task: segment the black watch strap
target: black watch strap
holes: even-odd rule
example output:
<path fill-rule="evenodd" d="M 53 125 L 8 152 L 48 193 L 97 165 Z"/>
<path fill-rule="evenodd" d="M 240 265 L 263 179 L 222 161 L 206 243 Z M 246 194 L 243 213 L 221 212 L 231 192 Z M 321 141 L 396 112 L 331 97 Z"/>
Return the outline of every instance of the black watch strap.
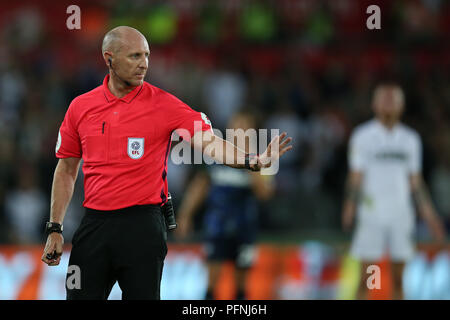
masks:
<path fill-rule="evenodd" d="M 63 229 L 63 227 L 61 224 L 53 222 L 48 222 L 46 223 L 45 232 L 47 236 L 52 233 L 54 232 L 58 233 L 62 233 Z"/>

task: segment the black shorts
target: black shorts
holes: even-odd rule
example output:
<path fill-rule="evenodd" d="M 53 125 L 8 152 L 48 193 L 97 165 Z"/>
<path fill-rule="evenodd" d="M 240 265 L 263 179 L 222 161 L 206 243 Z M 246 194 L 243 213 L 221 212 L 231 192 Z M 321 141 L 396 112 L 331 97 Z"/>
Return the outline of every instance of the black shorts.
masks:
<path fill-rule="evenodd" d="M 235 263 L 236 267 L 244 269 L 249 268 L 252 266 L 255 260 L 255 247 L 252 241 L 239 239 L 234 237 L 232 238 L 222 238 L 208 239 L 205 245 L 206 257 L 209 262 L 215 262 L 232 261 Z"/>
<path fill-rule="evenodd" d="M 143 205 L 112 211 L 101 211 L 86 209 L 86 213 L 73 237 L 69 266 L 77 266 L 81 276 L 78 288 L 73 280 L 73 267 L 68 270 L 66 281 L 67 300 L 84 299 L 107 299 L 116 280 L 122 291 L 122 299 L 160 299 L 160 286 L 164 259 L 167 253 L 167 235 L 165 223 L 160 207 L 156 205 Z"/>

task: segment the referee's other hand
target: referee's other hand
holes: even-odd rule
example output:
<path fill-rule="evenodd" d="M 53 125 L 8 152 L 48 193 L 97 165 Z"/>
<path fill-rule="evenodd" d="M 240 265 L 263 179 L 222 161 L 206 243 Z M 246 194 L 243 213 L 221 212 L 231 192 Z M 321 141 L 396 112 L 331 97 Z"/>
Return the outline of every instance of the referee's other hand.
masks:
<path fill-rule="evenodd" d="M 63 246 L 64 240 L 63 235 L 59 233 L 54 232 L 48 235 L 46 244 L 41 260 L 49 266 L 55 266 L 59 265 L 62 253 Z"/>

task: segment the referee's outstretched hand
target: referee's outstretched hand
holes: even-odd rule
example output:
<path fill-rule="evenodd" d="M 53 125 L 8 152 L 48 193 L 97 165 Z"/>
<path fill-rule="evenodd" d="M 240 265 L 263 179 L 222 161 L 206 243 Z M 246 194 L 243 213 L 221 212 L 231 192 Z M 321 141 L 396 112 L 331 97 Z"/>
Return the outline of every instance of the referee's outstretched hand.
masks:
<path fill-rule="evenodd" d="M 59 265 L 62 253 L 64 240 L 63 236 L 59 233 L 54 232 L 49 234 L 47 240 L 41 260 L 45 263 L 50 266 L 55 266 Z"/>
<path fill-rule="evenodd" d="M 292 145 L 287 145 L 292 141 L 291 137 L 286 138 L 287 134 L 288 133 L 284 132 L 280 135 L 275 137 L 270 143 L 264 153 L 259 156 L 258 167 L 263 168 L 270 167 L 273 162 L 278 160 L 283 154 L 292 149 Z"/>

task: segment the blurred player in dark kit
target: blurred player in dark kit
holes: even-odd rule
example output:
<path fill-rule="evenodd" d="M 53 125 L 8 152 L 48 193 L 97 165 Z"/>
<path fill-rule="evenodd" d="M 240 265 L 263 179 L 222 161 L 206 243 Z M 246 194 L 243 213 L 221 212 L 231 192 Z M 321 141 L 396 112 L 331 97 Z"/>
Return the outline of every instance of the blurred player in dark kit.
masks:
<path fill-rule="evenodd" d="M 230 171 L 227 167 L 220 165 L 209 166 L 197 173 L 187 189 L 186 195 L 181 203 L 177 218 L 179 223 L 177 234 L 181 238 L 186 236 L 190 231 L 194 216 L 205 202 L 204 231 L 206 256 L 209 274 L 208 289 L 205 299 L 214 299 L 213 291 L 218 281 L 222 266 L 225 261 L 233 261 L 235 268 L 235 277 L 237 292 L 236 298 L 240 300 L 245 299 L 245 288 L 246 276 L 256 257 L 254 243 L 257 231 L 258 217 L 258 201 L 263 201 L 270 198 L 274 190 L 272 176 L 246 171 Z M 255 119 L 251 113 L 241 112 L 233 115 L 228 128 L 239 129 L 244 131 L 237 131 L 236 136 L 243 134 L 248 129 L 256 127 Z M 237 138 L 233 143 L 248 152 L 248 145 L 240 145 L 246 140 Z"/>

